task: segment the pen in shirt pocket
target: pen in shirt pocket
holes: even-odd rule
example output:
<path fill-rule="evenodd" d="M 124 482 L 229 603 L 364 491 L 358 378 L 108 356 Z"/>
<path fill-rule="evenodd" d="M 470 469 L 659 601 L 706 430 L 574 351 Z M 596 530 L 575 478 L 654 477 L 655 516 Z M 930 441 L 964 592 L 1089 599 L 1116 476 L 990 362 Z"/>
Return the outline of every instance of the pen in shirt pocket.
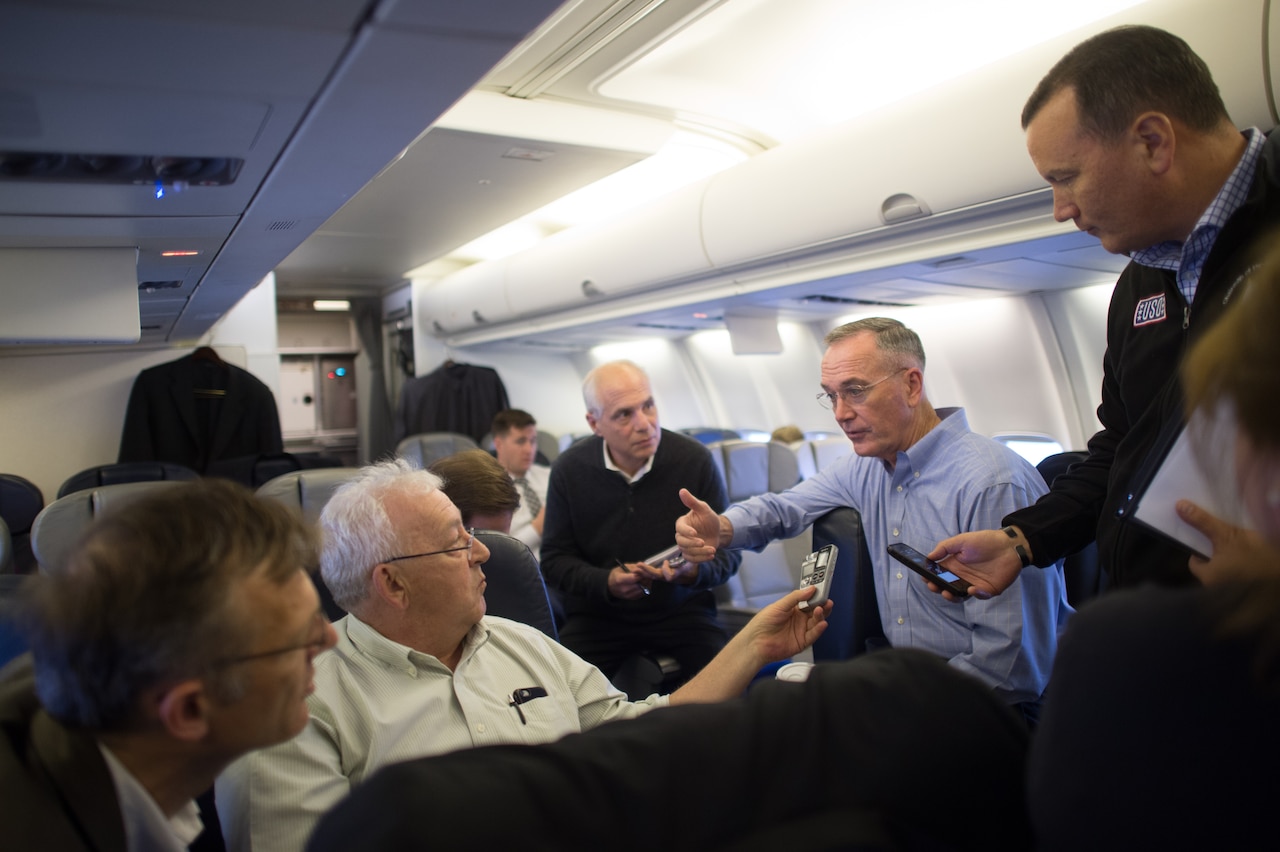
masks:
<path fill-rule="evenodd" d="M 622 569 L 626 573 L 632 573 L 631 569 L 619 559 L 615 558 L 615 561 L 618 567 Z M 641 582 L 639 585 L 642 590 L 644 595 L 647 596 L 651 594 L 650 588 Z"/>
<path fill-rule="evenodd" d="M 509 705 L 515 709 L 519 717 L 522 724 L 527 724 L 526 718 L 522 710 L 520 705 L 537 698 L 546 697 L 548 693 L 545 688 L 538 686 L 517 689 L 513 691 Z"/>

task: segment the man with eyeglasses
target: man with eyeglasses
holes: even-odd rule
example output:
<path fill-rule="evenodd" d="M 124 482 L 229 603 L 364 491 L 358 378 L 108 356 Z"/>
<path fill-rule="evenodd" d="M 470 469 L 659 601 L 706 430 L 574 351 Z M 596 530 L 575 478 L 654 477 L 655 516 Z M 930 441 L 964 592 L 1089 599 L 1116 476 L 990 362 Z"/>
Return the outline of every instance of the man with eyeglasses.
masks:
<path fill-rule="evenodd" d="M 289 739 L 306 726 L 314 658 L 336 640 L 305 567 L 315 563 L 314 536 L 284 506 L 257 498 L 241 486 L 219 479 L 179 484 L 117 508 L 94 522 L 61 571 L 33 579 L 22 605 L 23 632 L 32 649 L 0 673 L 0 775 L 0 832 L 5 848 L 28 850 L 175 850 L 221 847 L 216 825 L 206 834 L 194 801 L 209 790 L 221 769 L 243 753 Z"/>
<path fill-rule="evenodd" d="M 840 326 L 826 335 L 818 402 L 831 409 L 855 451 L 786 492 L 758 496 L 719 513 L 689 492 L 680 495 L 690 511 L 675 524 L 676 540 L 686 558 L 698 563 L 727 548 L 763 548 L 770 540 L 795 536 L 832 509 L 851 506 L 860 512 L 871 559 L 882 629 L 889 646 L 925 649 L 946 658 L 952 666 L 980 678 L 1034 723 L 1048 679 L 1059 633 L 1071 611 L 1066 599 L 1061 567 L 1028 573 L 1015 584 L 1006 604 L 993 608 L 990 601 L 949 601 L 931 592 L 924 580 L 888 556 L 887 546 L 900 542 L 926 552 L 936 541 L 963 531 L 986 528 L 1012 510 L 1031 504 L 1047 487 L 1036 469 L 1005 446 L 970 431 L 962 409 L 933 409 L 924 393 L 924 349 L 916 333 L 893 318 L 868 318 Z"/>
<path fill-rule="evenodd" d="M 685 511 L 678 494 L 682 487 L 698 491 L 717 509 L 728 504 L 724 482 L 707 448 L 692 438 L 662 429 L 649 378 L 638 364 L 623 360 L 600 364 L 587 375 L 582 386 L 587 420 L 594 434 L 563 451 L 552 467 L 541 556 L 547 583 L 562 594 L 565 620 L 560 630 L 560 641 L 613 679 L 628 659 L 647 651 L 669 655 L 679 662 L 681 678 L 693 677 L 725 645 L 727 637 L 718 620 L 713 588 L 726 582 L 737 570 L 741 555 L 727 551 L 700 565 L 655 558 L 672 547 L 671 524 Z M 637 699 L 651 684 L 623 682 Z"/>
<path fill-rule="evenodd" d="M 535 628 L 484 614 L 486 546 L 463 527 L 460 513 L 443 492 L 438 476 L 399 459 L 369 466 L 335 492 L 322 511 L 321 575 L 347 616 L 334 624 L 338 637 L 335 649 L 317 660 L 310 724 L 294 740 L 248 756 L 227 769 L 217 783 L 218 810 L 230 850 L 301 850 L 320 816 L 378 768 L 393 762 L 491 744 L 540 744 L 614 720 L 629 719 L 660 706 L 718 701 L 740 694 L 762 665 L 796 654 L 821 634 L 830 605 L 805 612 L 796 605 L 811 595 L 797 591 L 760 613 L 698 677 L 671 695 L 632 703 L 594 667 Z"/>

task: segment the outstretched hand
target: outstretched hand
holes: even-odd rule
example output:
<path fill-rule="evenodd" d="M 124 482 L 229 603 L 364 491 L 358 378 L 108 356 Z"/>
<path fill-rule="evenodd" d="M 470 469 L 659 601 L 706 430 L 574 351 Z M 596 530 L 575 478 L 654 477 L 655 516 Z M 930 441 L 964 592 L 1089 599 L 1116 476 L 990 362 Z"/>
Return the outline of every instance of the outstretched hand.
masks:
<path fill-rule="evenodd" d="M 765 663 L 774 662 L 791 657 L 809 647 L 827 628 L 827 617 L 833 608 L 833 602 L 829 600 L 819 606 L 801 610 L 797 604 L 812 597 L 817 591 L 813 586 L 793 591 L 759 611 L 742 630 L 749 633 L 752 645 Z"/>
<path fill-rule="evenodd" d="M 1176 503 L 1175 510 L 1181 519 L 1207 537 L 1212 545 L 1212 555 L 1208 560 L 1195 554 L 1189 558 L 1189 568 L 1194 576 L 1207 585 L 1234 580 L 1243 580 L 1276 575 L 1276 565 L 1280 563 L 1280 554 L 1256 532 L 1226 522 L 1189 500 L 1182 499 Z"/>
<path fill-rule="evenodd" d="M 720 516 L 705 502 L 695 497 L 686 489 L 682 488 L 679 493 L 680 499 L 690 511 L 676 520 L 675 528 L 675 540 L 686 560 L 694 564 L 706 562 L 714 558 L 720 537 Z"/>
<path fill-rule="evenodd" d="M 941 541 L 927 556 L 970 583 L 969 596 L 984 600 L 998 595 L 1011 586 L 1022 570 L 1021 560 L 1011 545 L 1009 537 L 1001 530 L 985 530 L 960 534 Z M 955 595 L 930 582 L 928 587 L 949 600 L 958 600 Z"/>

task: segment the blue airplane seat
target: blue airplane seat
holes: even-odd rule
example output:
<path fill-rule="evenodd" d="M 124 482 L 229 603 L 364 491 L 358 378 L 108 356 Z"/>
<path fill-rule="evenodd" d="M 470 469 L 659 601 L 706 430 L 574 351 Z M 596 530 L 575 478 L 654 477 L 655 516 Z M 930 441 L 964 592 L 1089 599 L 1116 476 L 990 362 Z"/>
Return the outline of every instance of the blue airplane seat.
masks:
<path fill-rule="evenodd" d="M 56 497 L 61 498 L 78 491 L 96 488 L 101 486 L 150 481 L 181 481 L 198 479 L 200 475 L 194 470 L 183 465 L 167 462 L 148 461 L 144 462 L 125 462 L 100 465 L 82 471 L 70 477 L 59 487 Z"/>
<path fill-rule="evenodd" d="M 1091 542 L 1081 550 L 1065 557 L 1063 561 L 1064 579 L 1068 602 L 1076 609 L 1105 590 L 1108 578 L 1100 566 L 1096 542 Z M 1036 466 L 1050 488 L 1056 478 L 1077 462 L 1087 458 L 1088 451 L 1068 451 L 1044 457 Z"/>
<path fill-rule="evenodd" d="M 12 569 L 16 573 L 34 573 L 37 569 L 37 563 L 30 542 L 31 528 L 37 516 L 44 507 L 44 498 L 40 489 L 33 482 L 15 474 L 0 474 L 0 517 L 7 526 L 12 544 Z"/>
<path fill-rule="evenodd" d="M 826 630 L 812 646 L 814 661 L 845 660 L 874 649 L 888 646 L 881 624 L 874 584 L 873 568 L 859 513 L 853 508 L 843 507 L 832 510 L 816 520 L 812 528 L 812 548 L 817 550 L 829 544 L 837 546 L 837 555 L 829 595 L 834 604 Z"/>

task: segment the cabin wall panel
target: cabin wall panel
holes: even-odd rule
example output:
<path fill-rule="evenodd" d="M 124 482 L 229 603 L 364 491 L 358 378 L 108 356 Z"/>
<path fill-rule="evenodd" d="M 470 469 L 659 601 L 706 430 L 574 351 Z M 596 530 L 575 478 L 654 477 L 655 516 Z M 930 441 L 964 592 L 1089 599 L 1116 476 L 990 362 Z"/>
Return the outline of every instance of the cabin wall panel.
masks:
<path fill-rule="evenodd" d="M 704 332 L 688 338 L 689 353 L 704 375 L 717 415 L 714 421 L 702 424 L 727 428 L 751 428 L 769 431 L 791 422 L 806 431 L 835 429 L 832 416 L 818 405 L 814 398 L 820 388 L 819 368 L 822 350 L 820 339 L 808 325 L 791 322 L 779 322 L 778 327 L 784 350 L 776 355 L 733 355 L 728 332 Z"/>
<path fill-rule="evenodd" d="M 701 379 L 693 373 L 679 344 L 669 340 L 656 338 L 596 346 L 590 352 L 586 366 L 588 370 L 612 360 L 625 359 L 633 361 L 642 367 L 648 374 L 658 409 L 660 426 L 674 430 L 690 426 L 707 425 L 706 420 L 713 415 L 699 391 L 702 385 Z"/>
<path fill-rule="evenodd" d="M 581 395 L 581 374 L 570 358 L 562 355 L 513 351 L 509 349 L 476 349 L 459 350 L 454 353 L 454 360 L 493 368 L 502 380 L 512 407 L 525 410 L 536 419 L 539 429 L 558 435 L 587 433 L 589 429 L 584 418 L 585 410 Z M 424 372 L 429 372 L 440 364 L 434 361 Z"/>
<path fill-rule="evenodd" d="M 50 502 L 63 481 L 83 469 L 116 461 L 128 398 L 139 371 L 186 356 L 195 346 L 155 349 L 81 348 L 0 351 L 0 400 L 4 400 L 4 415 L 0 420 L 0 472 L 19 474 L 36 483 Z M 267 385 L 278 400 L 280 395 L 279 359 L 276 347 L 275 277 L 269 276 L 253 290 L 200 342 L 211 344 L 227 362 L 248 370 Z"/>
<path fill-rule="evenodd" d="M 880 309 L 841 316 L 831 327 L 866 316 L 881 315 L 898 319 L 919 334 L 926 354 L 925 386 L 928 399 L 935 408 L 963 406 L 973 431 L 986 435 L 1010 431 L 1048 433 L 1065 446 L 1072 444 L 1074 415 L 1065 411 L 1057 389 L 1055 364 L 1046 347 L 1058 347 L 1057 341 L 1044 339 L 1034 315 L 1035 307 L 1025 296 L 958 302 L 946 305 Z"/>

